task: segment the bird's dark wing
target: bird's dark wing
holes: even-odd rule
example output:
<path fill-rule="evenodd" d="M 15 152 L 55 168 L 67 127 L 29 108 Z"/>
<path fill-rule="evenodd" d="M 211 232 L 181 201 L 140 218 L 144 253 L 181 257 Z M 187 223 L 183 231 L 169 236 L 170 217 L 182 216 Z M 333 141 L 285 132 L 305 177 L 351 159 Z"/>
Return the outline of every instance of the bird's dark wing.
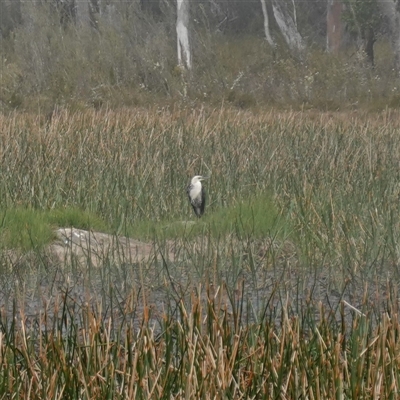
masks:
<path fill-rule="evenodd" d="M 200 216 L 203 215 L 204 211 L 205 211 L 206 199 L 206 190 L 202 186 L 201 197 L 200 212 Z"/>

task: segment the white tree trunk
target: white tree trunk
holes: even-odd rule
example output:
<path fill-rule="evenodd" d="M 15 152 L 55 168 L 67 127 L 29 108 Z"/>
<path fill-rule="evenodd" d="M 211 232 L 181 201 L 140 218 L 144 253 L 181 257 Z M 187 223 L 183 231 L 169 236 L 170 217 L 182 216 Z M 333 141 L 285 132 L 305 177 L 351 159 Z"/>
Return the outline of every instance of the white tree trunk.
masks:
<path fill-rule="evenodd" d="M 91 0 L 75 0 L 76 10 L 76 16 L 78 24 L 87 25 L 89 25 L 90 21 L 90 6 L 89 1 Z"/>
<path fill-rule="evenodd" d="M 268 13 L 265 0 L 260 0 L 261 2 L 262 9 L 264 21 L 264 30 L 266 39 L 271 46 L 274 47 L 275 47 L 275 43 L 272 37 L 270 32 L 269 25 Z"/>
<path fill-rule="evenodd" d="M 296 28 L 297 29 L 298 29 L 297 26 L 297 12 L 295 2 L 295 0 L 292 0 L 293 10 L 293 16 L 294 24 Z"/>
<path fill-rule="evenodd" d="M 190 70 L 192 66 L 191 53 L 190 47 L 188 26 L 189 22 L 189 0 L 177 0 L 177 20 L 176 24 L 177 38 L 177 42 L 178 64 Z"/>
<path fill-rule="evenodd" d="M 398 72 L 400 72 L 400 5 L 399 0 L 378 0 L 382 13 L 385 15 L 389 23 L 390 32 L 392 49 L 394 54 L 395 66 Z"/>
<path fill-rule="evenodd" d="M 304 45 L 303 40 L 300 34 L 297 29 L 295 24 L 287 8 L 287 4 L 281 0 L 272 0 L 272 6 L 275 19 L 284 38 L 286 42 L 291 49 L 300 51 L 304 49 Z"/>

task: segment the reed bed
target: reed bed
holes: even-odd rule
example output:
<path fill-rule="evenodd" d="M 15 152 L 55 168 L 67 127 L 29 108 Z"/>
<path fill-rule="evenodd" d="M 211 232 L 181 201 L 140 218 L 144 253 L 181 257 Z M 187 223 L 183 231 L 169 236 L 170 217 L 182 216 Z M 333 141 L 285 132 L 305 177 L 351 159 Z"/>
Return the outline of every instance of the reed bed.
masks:
<path fill-rule="evenodd" d="M 397 312 L 389 307 L 375 325 L 370 314 L 355 309 L 348 327 L 344 316 L 344 306 L 340 308 L 341 323 L 336 323 L 328 317 L 321 304 L 310 304 L 297 315 L 293 315 L 287 304 L 278 315 L 266 307 L 258 324 L 242 324 L 241 301 L 233 305 L 233 313 L 227 310 L 227 290 L 222 286 L 213 291 L 199 285 L 187 305 L 176 297 L 175 310 L 167 309 L 160 315 L 158 327 L 150 323 L 151 309 L 146 307 L 141 324 L 137 329 L 125 318 L 116 325 L 112 315 L 105 318 L 101 311 L 83 307 L 78 311 L 68 303 L 68 290 L 59 297 L 57 317 L 50 319 L 46 313 L 41 314 L 34 325 L 27 326 L 25 315 L 13 315 L 9 320 L 3 314 L 0 323 L 0 393 L 4 396 L 27 399 L 53 398 L 84 399 L 123 398 L 148 399 L 171 398 L 179 399 L 188 398 L 286 398 L 335 399 L 350 398 L 397 399 L 400 375 L 399 340 L 400 326 Z M 318 313 L 319 319 L 313 320 L 308 317 L 311 310 Z M 124 311 L 127 316 L 131 311 L 128 305 Z M 202 301 L 202 292 L 207 293 Z"/>
<path fill-rule="evenodd" d="M 210 110 L 136 110 L 130 109 L 75 112 L 60 109 L 47 116 L 16 114 L 0 116 L 0 198 L 2 250 L 1 258 L 0 396 L 18 398 L 280 398 L 290 399 L 397 398 L 399 381 L 399 334 L 398 311 L 399 261 L 399 168 L 400 162 L 399 113 L 391 111 L 371 115 L 359 113 L 267 112 L 263 114 L 226 109 Z M 55 227 L 61 220 L 74 225 L 77 211 L 66 219 L 62 211 L 81 210 L 109 233 L 144 238 L 153 244 L 154 252 L 144 261 L 133 260 L 127 253 L 117 260 L 105 253 L 96 268 L 89 260 L 84 266 L 71 259 L 56 265 L 46 253 L 45 243 L 33 240 L 36 227 L 18 223 L 18 230 L 27 229 L 32 243 L 28 256 L 15 261 L 4 244 L 19 209 L 28 210 Z M 207 183 L 208 205 L 204 218 L 175 233 L 172 228 L 193 217 L 184 192 L 189 178 L 196 173 L 212 176 Z"/>
<path fill-rule="evenodd" d="M 399 254 L 398 243 L 399 231 L 396 217 L 398 213 L 399 175 L 398 115 L 392 111 L 371 115 L 347 114 L 279 113 L 272 111 L 262 114 L 224 110 L 150 110 L 90 111 L 72 113 L 61 109 L 46 117 L 16 114 L 0 117 L 1 191 L 0 208 L 4 210 L 19 205 L 40 210 L 68 207 L 76 207 L 91 212 L 106 221 L 111 231 L 129 235 L 139 233 L 142 220 L 147 227 L 149 221 L 160 223 L 189 217 L 191 212 L 184 191 L 189 177 L 196 173 L 213 174 L 207 185 L 209 196 L 208 216 L 221 216 L 214 222 L 219 225 L 231 217 L 222 213 L 254 196 L 266 196 L 266 217 L 271 207 L 271 197 L 285 220 L 289 221 L 292 238 L 299 241 L 302 254 L 309 259 L 318 257 L 317 263 L 326 258 L 338 268 L 345 268 L 351 273 L 397 262 Z"/>

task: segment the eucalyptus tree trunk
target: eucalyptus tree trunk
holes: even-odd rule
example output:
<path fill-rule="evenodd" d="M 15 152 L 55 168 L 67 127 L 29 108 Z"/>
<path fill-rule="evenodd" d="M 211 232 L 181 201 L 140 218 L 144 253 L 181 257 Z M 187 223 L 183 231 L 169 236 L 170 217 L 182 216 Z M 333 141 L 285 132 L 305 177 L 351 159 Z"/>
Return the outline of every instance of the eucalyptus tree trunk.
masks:
<path fill-rule="evenodd" d="M 268 13 L 266 4 L 265 0 L 260 0 L 261 2 L 262 9 L 264 22 L 264 31 L 266 39 L 271 46 L 273 47 L 277 46 L 276 45 L 272 37 L 270 32 L 269 25 Z"/>
<path fill-rule="evenodd" d="M 304 49 L 304 45 L 303 40 L 289 11 L 288 8 L 287 2 L 280 0 L 272 0 L 272 7 L 274 16 L 278 26 L 288 46 L 293 50 L 300 51 Z"/>
<path fill-rule="evenodd" d="M 89 25 L 90 21 L 90 0 L 75 0 L 76 12 L 76 19 L 78 24 L 85 25 Z"/>
<path fill-rule="evenodd" d="M 189 32 L 188 28 L 189 22 L 189 0 L 177 0 L 177 19 L 176 23 L 177 39 L 177 48 L 178 64 L 190 70 L 192 66 L 191 54 L 189 38 Z"/>
<path fill-rule="evenodd" d="M 342 41 L 342 32 L 343 32 L 341 19 L 342 9 L 342 0 L 328 0 L 327 5 L 327 41 L 326 46 L 328 52 L 338 53 L 340 49 Z"/>
<path fill-rule="evenodd" d="M 386 18 L 389 24 L 390 34 L 392 49 L 394 54 L 395 66 L 396 70 L 400 73 L 400 0 L 378 0 L 379 5 L 382 12 Z"/>

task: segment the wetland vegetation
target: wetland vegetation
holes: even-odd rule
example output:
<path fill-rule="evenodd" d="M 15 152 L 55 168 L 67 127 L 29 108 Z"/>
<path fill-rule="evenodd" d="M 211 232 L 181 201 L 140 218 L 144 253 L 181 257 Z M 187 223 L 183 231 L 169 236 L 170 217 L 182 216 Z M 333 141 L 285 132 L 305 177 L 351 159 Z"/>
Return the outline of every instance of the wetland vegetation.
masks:
<path fill-rule="evenodd" d="M 35 399 L 154 398 L 333 398 L 397 398 L 400 379 L 398 300 L 399 270 L 399 166 L 400 162 L 399 119 L 398 111 L 333 113 L 278 111 L 257 112 L 222 108 L 214 109 L 179 109 L 55 111 L 50 119 L 21 112 L 0 116 L 0 190 L 1 242 L 0 397 Z M 117 260 L 104 252 L 101 265 L 79 262 L 72 256 L 62 263 L 55 263 L 47 252 L 57 227 L 72 227 L 139 239 L 152 245 L 153 251 L 141 261 L 123 252 Z M 206 184 L 208 203 L 204 217 L 196 222 L 184 190 L 190 176 L 212 172 Z"/>

